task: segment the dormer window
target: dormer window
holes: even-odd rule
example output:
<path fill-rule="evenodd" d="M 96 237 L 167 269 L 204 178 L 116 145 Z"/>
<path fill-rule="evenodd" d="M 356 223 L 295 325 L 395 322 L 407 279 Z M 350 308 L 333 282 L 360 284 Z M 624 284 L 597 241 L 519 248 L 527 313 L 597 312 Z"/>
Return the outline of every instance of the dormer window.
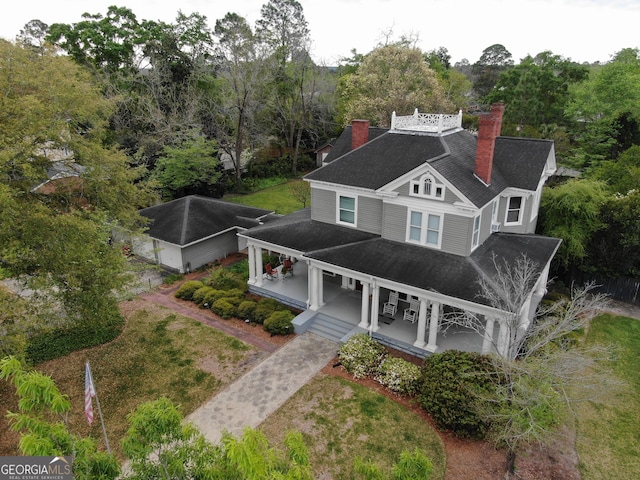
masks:
<path fill-rule="evenodd" d="M 440 200 L 444 200 L 444 185 L 440 183 L 437 183 L 433 176 L 429 175 L 424 175 L 418 180 L 411 181 L 411 195 L 430 198 Z"/>

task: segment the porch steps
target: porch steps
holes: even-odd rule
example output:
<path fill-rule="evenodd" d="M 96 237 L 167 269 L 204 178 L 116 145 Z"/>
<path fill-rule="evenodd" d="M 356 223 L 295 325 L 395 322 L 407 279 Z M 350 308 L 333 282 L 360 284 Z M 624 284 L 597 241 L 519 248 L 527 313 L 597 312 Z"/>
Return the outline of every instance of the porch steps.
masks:
<path fill-rule="evenodd" d="M 339 342 L 351 331 L 354 329 L 354 325 L 318 312 L 313 318 L 313 321 L 307 330 L 320 336 L 334 341 Z"/>

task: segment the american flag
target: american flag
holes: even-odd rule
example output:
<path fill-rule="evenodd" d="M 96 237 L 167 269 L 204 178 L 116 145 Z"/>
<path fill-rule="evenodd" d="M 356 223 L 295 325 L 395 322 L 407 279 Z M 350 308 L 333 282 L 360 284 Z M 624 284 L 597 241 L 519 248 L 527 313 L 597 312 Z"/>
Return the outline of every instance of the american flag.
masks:
<path fill-rule="evenodd" d="M 85 415 L 89 424 L 92 424 L 94 418 L 93 416 L 92 399 L 96 394 L 91 372 L 89 362 L 86 362 L 85 375 L 85 393 L 84 397 L 85 401 Z"/>

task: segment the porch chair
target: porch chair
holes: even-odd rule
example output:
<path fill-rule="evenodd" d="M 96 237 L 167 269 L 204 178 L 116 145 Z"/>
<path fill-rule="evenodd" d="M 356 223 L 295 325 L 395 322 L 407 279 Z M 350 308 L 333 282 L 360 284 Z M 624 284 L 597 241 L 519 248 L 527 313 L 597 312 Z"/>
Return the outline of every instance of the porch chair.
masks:
<path fill-rule="evenodd" d="M 277 272 L 273 269 L 270 263 L 267 263 L 265 266 L 265 278 L 271 280 L 273 280 L 274 276 L 277 276 Z"/>
<path fill-rule="evenodd" d="M 388 315 L 393 316 L 397 313 L 398 297 L 398 292 L 392 291 L 389 295 L 388 301 L 384 303 L 383 308 L 383 315 Z"/>
<path fill-rule="evenodd" d="M 415 323 L 418 317 L 419 307 L 420 307 L 420 303 L 418 299 L 412 297 L 410 300 L 409 307 L 404 310 L 403 320 L 408 321 L 412 323 Z"/>
<path fill-rule="evenodd" d="M 292 276 L 294 275 L 293 266 L 291 259 L 284 259 L 283 262 L 283 271 L 288 274 Z"/>

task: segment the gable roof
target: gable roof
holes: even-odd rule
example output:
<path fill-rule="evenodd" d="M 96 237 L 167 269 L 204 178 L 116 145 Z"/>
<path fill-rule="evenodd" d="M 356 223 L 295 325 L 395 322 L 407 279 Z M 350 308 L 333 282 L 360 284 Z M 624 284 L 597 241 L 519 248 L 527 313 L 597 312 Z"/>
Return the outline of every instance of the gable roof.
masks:
<path fill-rule="evenodd" d="M 141 215 L 151 220 L 146 234 L 153 238 L 177 245 L 183 246 L 223 232 L 233 228 L 249 228 L 260 224 L 260 220 L 273 212 L 263 209 L 236 204 L 203 196 L 191 195 L 165 203 L 140 210 Z"/>
<path fill-rule="evenodd" d="M 506 188 L 513 187 L 536 191 L 554 143 L 548 140 L 507 137 L 496 137 L 491 185 L 486 185 L 474 175 L 477 137 L 465 130 L 443 135 L 437 135 L 414 132 L 402 132 L 387 130 L 358 149 L 349 152 L 350 146 L 339 158 L 305 176 L 308 180 L 368 189 L 375 191 L 427 162 L 473 203 L 478 207 L 484 206 Z M 348 132 L 341 135 L 343 146 L 347 144 L 345 138 L 352 136 Z"/>

